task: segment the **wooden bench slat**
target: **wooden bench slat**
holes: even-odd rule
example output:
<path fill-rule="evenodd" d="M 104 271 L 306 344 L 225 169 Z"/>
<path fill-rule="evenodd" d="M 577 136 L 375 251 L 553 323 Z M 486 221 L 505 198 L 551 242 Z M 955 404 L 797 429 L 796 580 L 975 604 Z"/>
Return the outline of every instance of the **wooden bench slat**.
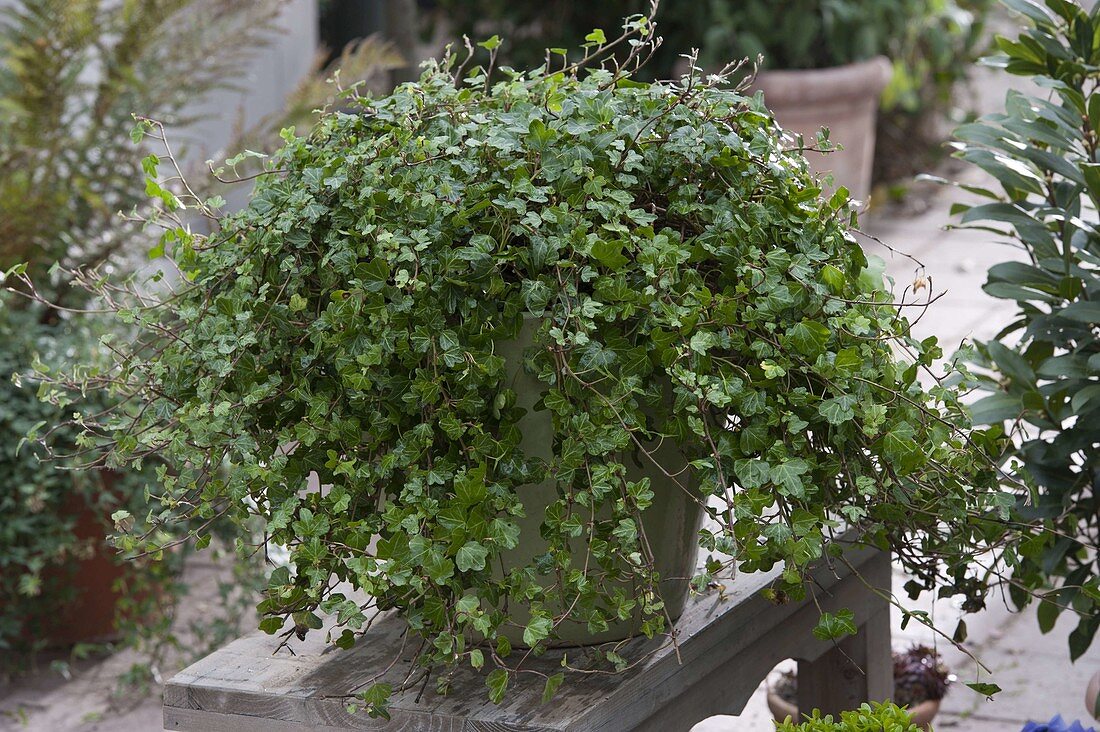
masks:
<path fill-rule="evenodd" d="M 395 695 L 390 707 L 392 721 L 370 719 L 363 711 L 351 715 L 345 707 L 402 648 L 403 620 L 394 616 L 379 620 L 350 651 L 342 651 L 323 644 L 324 631 L 312 632 L 310 637 L 273 656 L 281 640 L 259 632 L 243 637 L 180 672 L 168 683 L 164 697 L 165 727 L 171 730 L 248 732 L 252 730 L 398 730 L 404 732 L 562 732 L 566 730 L 686 730 L 697 721 L 716 713 L 737 714 L 771 668 L 784 658 L 795 657 L 811 664 L 832 649 L 834 644 L 814 638 L 811 632 L 819 616 L 818 605 L 809 602 L 772 605 L 759 594 L 779 576 L 779 571 L 738 577 L 729 584 L 724 602 L 714 593 L 692 599 L 677 625 L 677 648 L 657 639 L 633 638 L 620 652 L 625 658 L 646 660 L 621 674 L 567 674 L 567 682 L 549 704 L 541 704 L 543 679 L 533 675 L 514 676 L 501 706 L 489 703 L 483 676 L 466 667 L 454 673 L 449 695 L 414 689 Z M 843 566 L 818 568 L 812 584 L 821 610 L 850 608 L 862 626 L 888 606 Z M 891 569 L 887 555 L 865 550 L 849 553 L 848 559 L 867 581 L 888 589 Z M 558 672 L 563 653 L 574 663 L 582 661 L 579 649 L 554 649 L 524 665 L 547 674 Z M 889 655 L 889 637 L 878 632 L 870 647 L 868 668 L 879 677 Z M 381 679 L 397 686 L 407 673 L 415 645 L 410 639 L 400 660 Z M 869 688 L 883 688 L 873 679 Z M 868 688 L 866 679 L 856 685 Z"/>

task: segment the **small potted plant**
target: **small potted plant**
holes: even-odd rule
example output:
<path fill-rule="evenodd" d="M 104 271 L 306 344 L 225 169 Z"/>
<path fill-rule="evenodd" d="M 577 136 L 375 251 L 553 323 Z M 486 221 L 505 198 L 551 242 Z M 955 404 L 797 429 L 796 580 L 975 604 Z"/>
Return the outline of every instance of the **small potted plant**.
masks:
<path fill-rule="evenodd" d="M 527 72 L 465 66 L 452 56 L 429 64 L 422 79 L 378 100 L 351 91 L 302 136 L 286 129 L 284 148 L 266 163 L 246 210 L 223 216 L 187 188 L 167 188 L 154 173 L 173 158 L 150 157 L 148 187 L 160 203 L 161 247 L 181 274 L 178 286 L 158 302 L 138 283 L 110 285 L 120 315 L 142 330 L 105 375 L 50 381 L 55 386 L 137 390 L 147 406 L 138 412 L 86 418 L 90 436 L 116 465 L 159 456 L 161 504 L 118 540 L 129 551 L 149 551 L 149 530 L 175 520 L 262 522 L 269 541 L 289 549 L 289 565 L 275 570 L 259 606 L 264 630 L 289 637 L 321 626 L 321 612 L 334 615 L 333 643 L 348 648 L 379 612 L 398 611 L 418 640 L 414 656 L 447 687 L 447 668 L 485 668 L 491 697 L 500 701 L 526 655 L 555 643 L 600 642 L 638 633 L 667 637 L 683 604 L 697 550 L 713 555 L 692 583 L 700 591 L 731 564 L 749 572 L 787 566 L 771 598 L 805 598 L 802 573 L 827 557 L 844 557 L 839 537 L 897 552 L 917 581 L 980 604 L 984 586 L 968 559 L 997 503 L 996 433 L 963 433 L 966 413 L 952 389 L 923 390 L 916 375 L 940 355 L 933 339 L 919 343 L 850 232 L 852 206 L 843 191 L 823 200 L 802 156 L 787 149 L 768 110 L 718 77 L 692 72 L 678 85 L 641 83 L 631 75 L 655 42 L 647 18 L 635 16 L 615 38 L 593 32 L 579 62 Z M 218 220 L 213 234 L 199 236 L 181 218 L 194 213 Z M 611 643 L 593 651 L 611 670 L 628 665 Z M 383 713 L 390 689 L 364 690 L 368 712 Z M 145 119 L 136 134 L 163 133 L 162 125 Z M 830 621 L 821 638 L 855 631 Z M 546 679 L 549 696 L 563 679 Z"/>
<path fill-rule="evenodd" d="M 817 709 L 802 722 L 789 719 L 779 722 L 776 726 L 776 732 L 918 732 L 920 728 L 905 710 L 891 703 L 862 704 L 860 709 L 842 712 L 839 720 L 834 720 L 831 715 L 822 716 Z"/>
<path fill-rule="evenodd" d="M 894 686 L 893 702 L 906 709 L 914 724 L 923 729 L 930 729 L 930 725 L 939 710 L 940 704 L 953 677 L 939 659 L 935 649 L 915 643 L 909 650 L 893 652 Z M 788 718 L 799 719 L 797 676 L 793 671 L 785 671 L 774 682 L 768 685 L 768 704 L 777 722 Z"/>

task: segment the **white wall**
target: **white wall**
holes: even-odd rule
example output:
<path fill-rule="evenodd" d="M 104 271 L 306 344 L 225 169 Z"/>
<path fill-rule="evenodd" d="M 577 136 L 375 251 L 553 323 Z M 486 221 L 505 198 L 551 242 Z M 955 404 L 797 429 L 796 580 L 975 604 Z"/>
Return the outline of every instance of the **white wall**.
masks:
<path fill-rule="evenodd" d="M 251 62 L 239 70 L 239 77 L 233 80 L 244 92 L 226 90 L 217 92 L 194 110 L 203 118 L 188 130 L 188 159 L 199 163 L 212 158 L 219 160 L 241 151 L 225 151 L 235 125 L 242 121 L 246 125 L 254 124 L 281 108 L 287 95 L 313 67 L 318 46 L 317 0 L 289 0 L 279 19 L 280 32 L 267 47 L 258 50 Z"/>
<path fill-rule="evenodd" d="M 287 95 L 312 67 L 318 47 L 317 0 L 287 0 L 278 21 L 280 30 L 266 47 L 258 50 L 252 61 L 243 67 L 233 81 L 246 90 L 243 94 L 228 90 L 215 93 L 204 103 L 196 105 L 192 112 L 204 118 L 189 130 L 189 160 L 201 163 L 216 154 L 222 153 L 239 118 L 251 124 L 280 109 Z M 0 15 L 18 4 L 20 0 L 0 0 Z M 182 133 L 170 130 L 178 140 Z M 255 0 L 236 0 L 240 2 L 251 2 Z"/>

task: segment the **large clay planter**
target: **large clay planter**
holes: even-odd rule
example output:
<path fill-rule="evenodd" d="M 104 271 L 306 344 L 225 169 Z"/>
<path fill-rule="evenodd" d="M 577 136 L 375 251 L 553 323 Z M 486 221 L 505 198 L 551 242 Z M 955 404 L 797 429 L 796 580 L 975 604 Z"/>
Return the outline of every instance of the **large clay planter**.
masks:
<path fill-rule="evenodd" d="M 927 700 L 907 710 L 914 724 L 923 729 L 930 730 L 930 725 L 940 708 L 941 700 Z M 792 704 L 773 692 L 769 690 L 767 698 L 769 708 L 774 718 L 778 721 L 783 721 L 789 717 L 797 723 L 800 719 L 798 707 Z"/>
<path fill-rule="evenodd" d="M 52 646 L 65 646 L 83 642 L 110 641 L 118 636 L 114 625 L 116 605 L 120 597 L 115 588 L 116 583 L 127 575 L 127 567 L 116 559 L 114 550 L 107 544 L 105 537 L 109 529 L 104 523 L 102 511 L 93 508 L 79 496 L 71 495 L 62 508 L 65 513 L 75 516 L 74 535 L 79 542 L 88 546 L 90 551 L 71 566 L 56 571 L 53 575 L 57 580 L 70 583 L 74 598 L 43 624 L 47 642 Z M 102 473 L 102 491 L 109 494 L 113 488 L 113 475 Z"/>
<path fill-rule="evenodd" d="M 830 130 L 830 141 L 843 147 L 840 151 L 824 154 L 807 151 L 807 157 L 815 171 L 822 174 L 831 173 L 837 185 L 847 187 L 855 199 L 866 200 L 870 190 L 875 141 L 876 118 L 881 94 L 891 75 L 890 62 L 883 56 L 870 60 L 833 68 L 805 70 L 782 70 L 761 72 L 756 80 L 755 88 L 763 91 L 766 105 L 773 111 L 780 125 L 791 132 L 802 134 L 806 145 L 814 146 L 819 128 L 826 127 Z"/>
<path fill-rule="evenodd" d="M 113 549 L 106 544 L 105 535 L 108 530 L 93 510 L 81 503 L 74 532 L 78 539 L 89 542 L 93 548 L 92 553 L 80 561 L 72 577 L 75 599 L 59 613 L 57 625 L 49 632 L 52 644 L 67 645 L 82 642 L 109 640 L 118 637 L 114 625 L 116 604 L 120 598 L 114 585 L 126 575 L 126 567 L 116 560 Z"/>
<path fill-rule="evenodd" d="M 620 458 L 627 467 L 627 479 L 634 482 L 648 476 L 654 496 L 653 504 L 642 514 L 642 524 L 662 580 L 660 589 L 669 616 L 674 622 L 682 613 L 686 603 L 690 578 L 695 573 L 698 550 L 697 537 L 703 517 L 702 504 L 688 470 L 683 470 L 679 479 L 692 494 L 672 481 L 644 456 L 629 454 Z M 506 361 L 510 388 L 517 394 L 517 404 L 528 411 L 518 424 L 523 436 L 519 447 L 529 456 L 550 460 L 553 455 L 553 426 L 550 411 L 533 409 L 546 385 L 522 369 L 523 351 L 531 346 L 539 321 L 528 317 L 517 339 L 498 344 L 497 351 Z M 541 483 L 520 488 L 520 495 L 527 517 L 516 519 L 521 531 L 519 546 L 500 555 L 504 570 L 527 565 L 547 548 L 539 530 L 546 508 L 559 497 L 553 478 Z M 640 620 L 636 617 L 611 624 L 605 632 L 591 634 L 585 624 L 567 621 L 558 625 L 555 631 L 560 637 L 559 646 L 587 645 L 622 640 L 640 633 Z M 653 449 L 654 456 L 669 473 L 675 475 L 686 467 L 687 461 L 670 439 Z M 523 646 L 522 629 L 508 628 L 505 633 L 514 646 Z M 583 556 L 586 543 L 583 533 L 571 546 L 574 557 Z M 510 610 L 516 622 L 526 621 L 524 609 L 512 606 Z M 628 597 L 638 597 L 641 591 L 627 585 L 622 588 Z M 564 608 L 550 608 L 557 615 Z"/>

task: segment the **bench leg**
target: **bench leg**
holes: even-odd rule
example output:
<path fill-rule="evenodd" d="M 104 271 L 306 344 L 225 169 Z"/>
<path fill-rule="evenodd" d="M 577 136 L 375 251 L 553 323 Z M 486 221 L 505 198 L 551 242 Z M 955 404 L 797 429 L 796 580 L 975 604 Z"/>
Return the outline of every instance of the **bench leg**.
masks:
<path fill-rule="evenodd" d="M 847 637 L 814 661 L 798 660 L 798 704 L 801 714 L 808 714 L 814 709 L 836 716 L 842 711 L 858 708 L 863 703 L 869 701 L 883 701 L 891 697 L 893 692 L 893 670 L 890 639 L 890 616 L 888 604 L 880 600 L 881 605 L 858 630 L 856 635 Z"/>

